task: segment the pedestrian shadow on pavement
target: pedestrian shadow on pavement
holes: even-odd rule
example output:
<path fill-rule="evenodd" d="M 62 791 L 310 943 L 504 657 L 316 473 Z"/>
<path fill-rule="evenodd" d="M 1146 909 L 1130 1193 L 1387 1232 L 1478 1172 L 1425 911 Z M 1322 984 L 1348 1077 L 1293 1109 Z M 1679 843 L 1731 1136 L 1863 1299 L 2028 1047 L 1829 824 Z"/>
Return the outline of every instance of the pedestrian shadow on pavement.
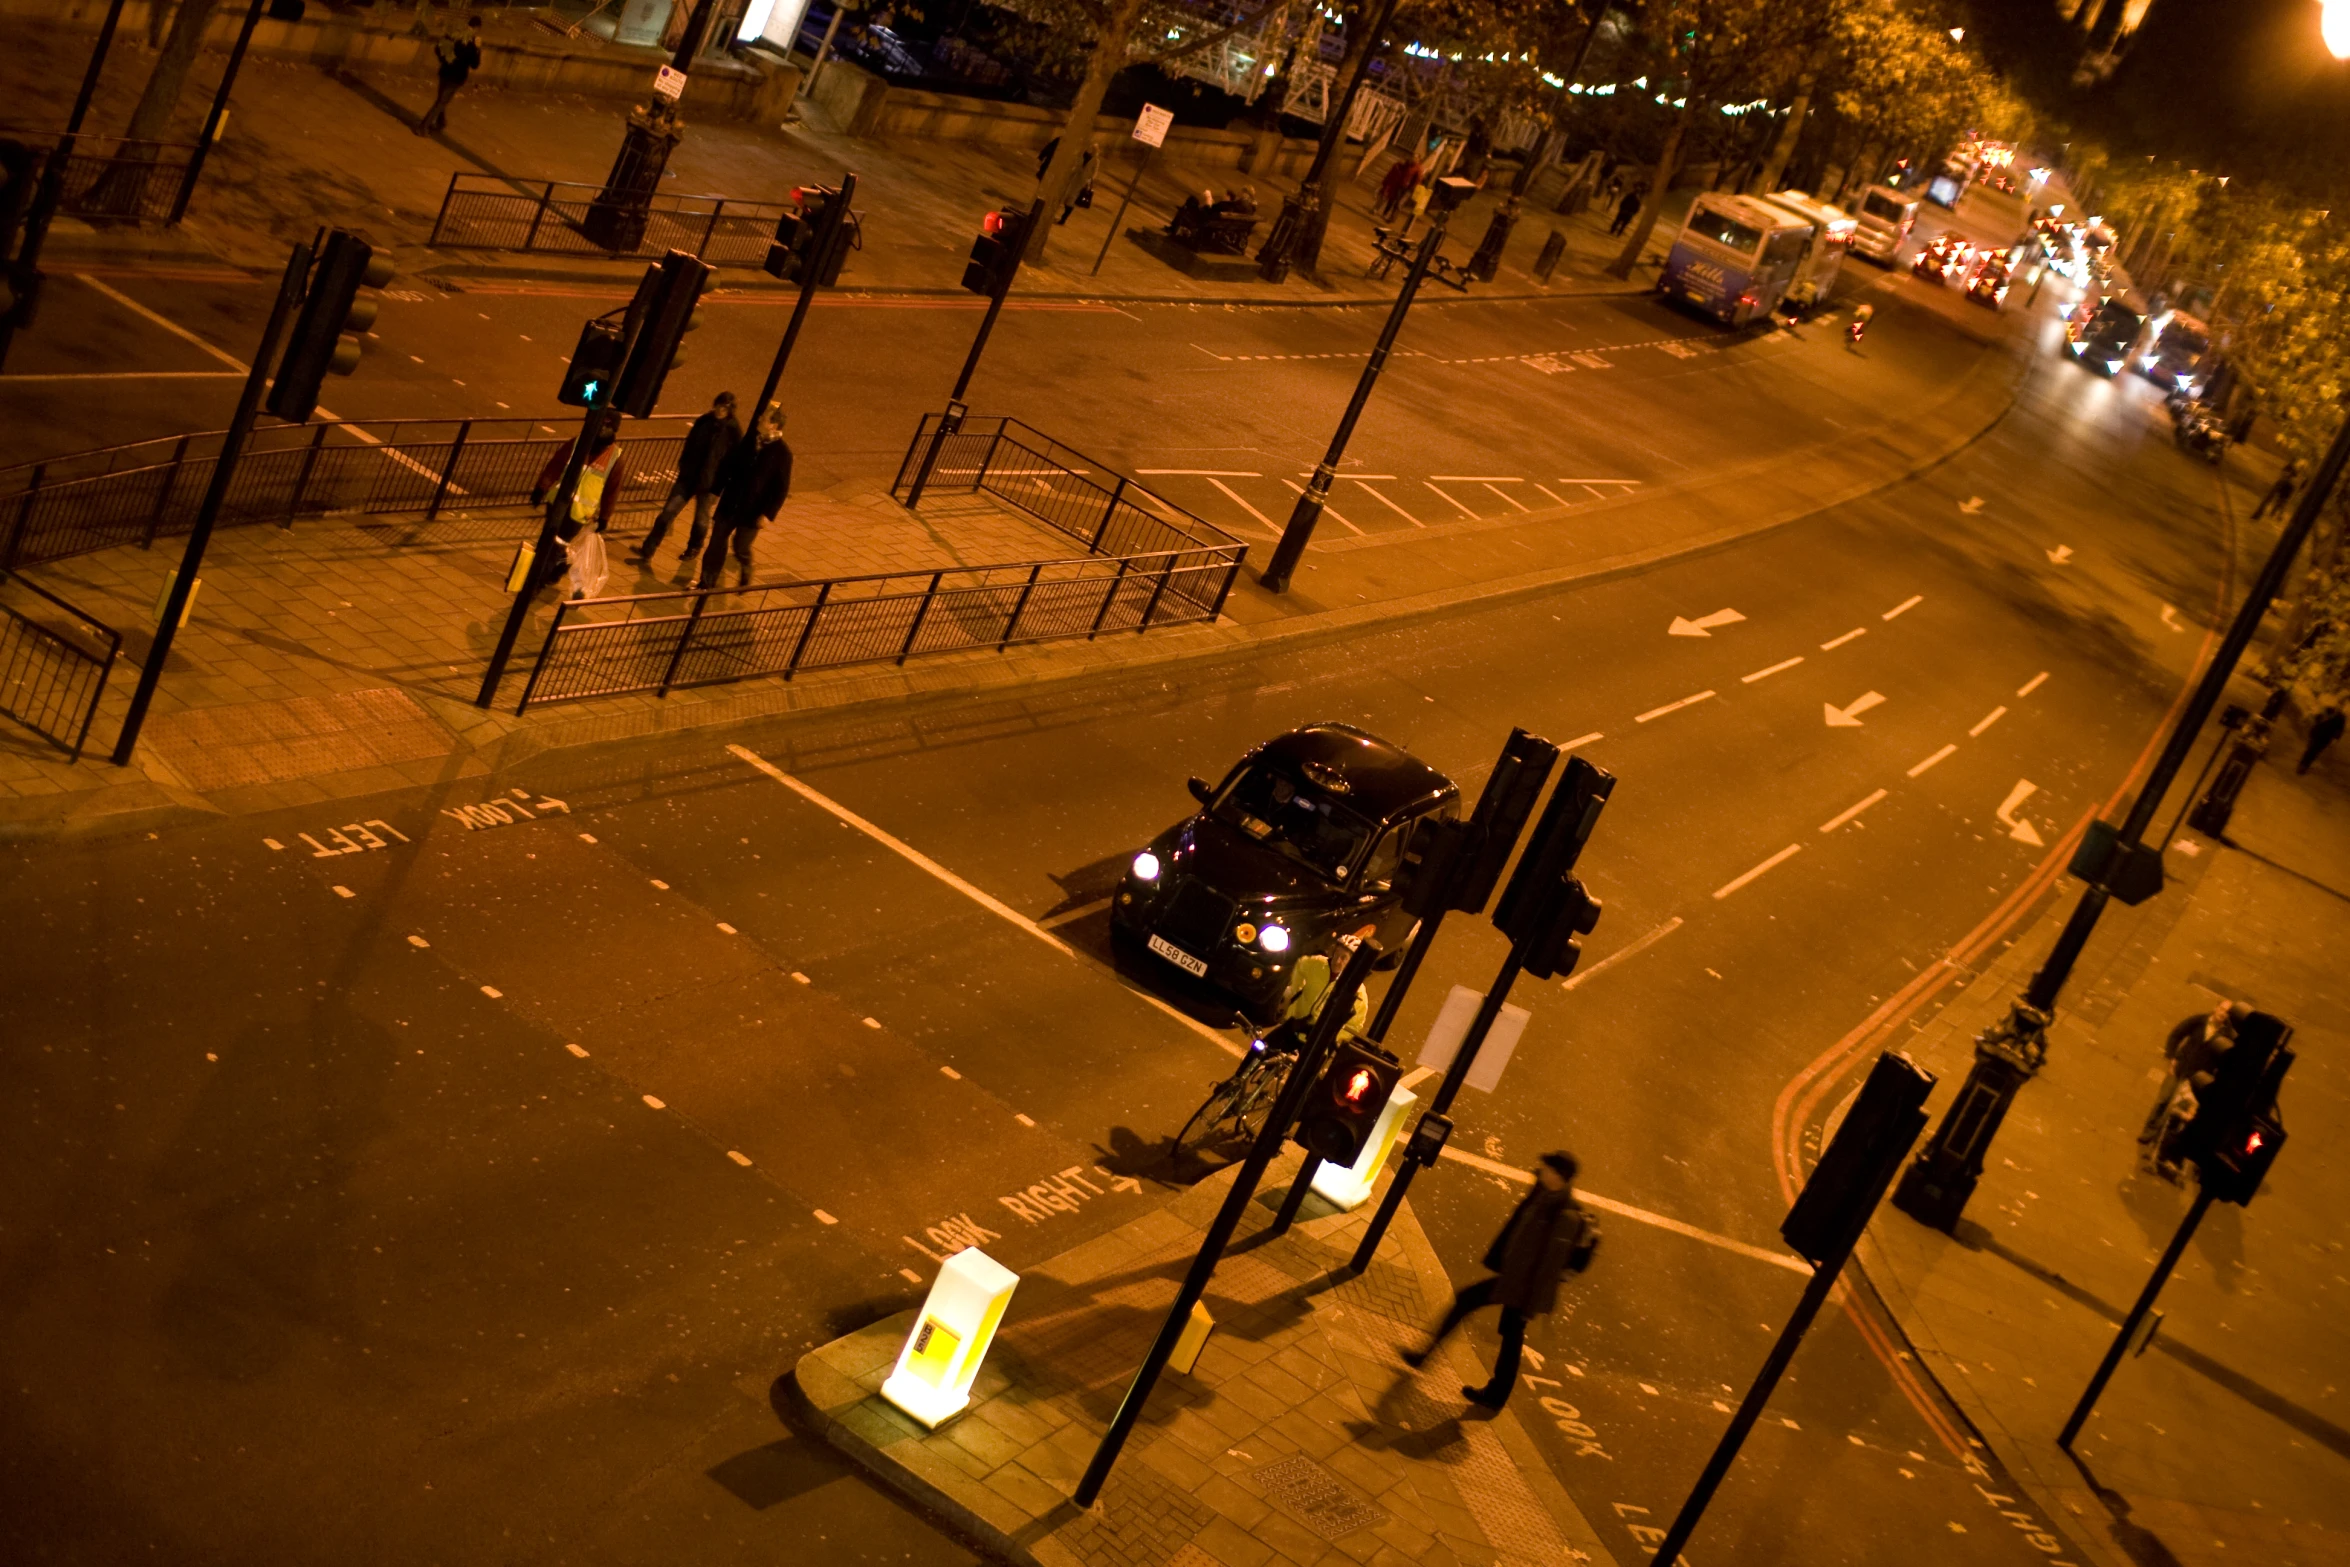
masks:
<path fill-rule="evenodd" d="M 2133 1520 L 2130 1500 L 2120 1492 L 2104 1485 L 2078 1452 L 2067 1450 L 2067 1454 L 2092 1492 L 2106 1508 L 2111 1517 L 2115 1536 L 2138 1567 L 2185 1567 L 2180 1558 L 2157 1534 Z"/>
<path fill-rule="evenodd" d="M 403 127 L 413 130 L 418 122 L 419 116 L 361 78 L 343 71 L 328 72 L 333 81 L 381 112 L 398 121 Z M 512 184 L 519 190 L 527 190 L 527 182 L 504 169 L 488 158 L 451 137 L 445 131 L 432 133 L 430 138 L 480 169 Z"/>
<path fill-rule="evenodd" d="M 2158 1331 L 2149 1347 L 2343 1458 L 2350 1458 L 2350 1431 L 2191 1347 Z M 1952 1234 L 1962 1246 L 1997 1257 L 2049 1289 L 2098 1315 L 2101 1319 L 2118 1327 L 2126 1315 L 2124 1308 L 2108 1302 L 2054 1270 L 2014 1250 L 1974 1222 L 1962 1219 Z"/>

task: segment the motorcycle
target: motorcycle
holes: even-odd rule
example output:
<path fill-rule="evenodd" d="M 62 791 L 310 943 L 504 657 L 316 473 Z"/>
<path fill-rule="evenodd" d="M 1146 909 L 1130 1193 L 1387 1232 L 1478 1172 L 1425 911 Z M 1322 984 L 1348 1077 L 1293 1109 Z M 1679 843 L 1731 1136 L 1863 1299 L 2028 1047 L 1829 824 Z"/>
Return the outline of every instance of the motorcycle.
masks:
<path fill-rule="evenodd" d="M 2221 462 L 2230 443 L 2223 422 L 2215 413 L 2198 405 L 2190 405 L 2178 413 L 2174 427 L 2174 440 L 2181 450 L 2200 456 L 2215 466 Z"/>

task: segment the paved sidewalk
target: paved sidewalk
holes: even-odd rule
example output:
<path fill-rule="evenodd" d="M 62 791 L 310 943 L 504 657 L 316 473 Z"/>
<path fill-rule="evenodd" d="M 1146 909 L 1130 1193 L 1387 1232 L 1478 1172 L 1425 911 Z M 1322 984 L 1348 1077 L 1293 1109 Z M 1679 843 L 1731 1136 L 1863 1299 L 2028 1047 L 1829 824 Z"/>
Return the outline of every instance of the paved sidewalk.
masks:
<path fill-rule="evenodd" d="M 1021 1280 L 967 1411 L 931 1434 L 876 1396 L 917 1313 L 900 1313 L 806 1355 L 792 1374 L 803 1417 L 885 1484 L 1000 1559 L 1044 1567 L 1530 1567 L 1613 1561 L 1539 1456 L 1513 1410 L 1469 1419 L 1458 1387 L 1483 1375 L 1460 1340 L 1417 1376 L 1399 1363 L 1397 1350 L 1420 1343 L 1451 1294 L 1446 1274 L 1407 1203 L 1367 1275 L 1342 1271 L 1372 1208 L 1341 1216 L 1313 1197 L 1289 1236 L 1258 1242 L 1297 1163 L 1294 1151 L 1277 1162 L 1205 1296 L 1217 1324 L 1194 1373 L 1163 1376 L 1095 1509 L 1080 1512 L 1069 1498 L 1232 1178 L 1232 1169 L 1201 1183 L 1173 1204 L 1032 1269 Z"/>
<path fill-rule="evenodd" d="M 2109 909 L 2063 1002 L 2044 1072 L 2022 1091 L 1956 1237 L 1945 1237 L 1886 1207 L 1871 1227 L 1862 1262 L 1923 1361 L 2043 1510 L 2064 1516 L 2110 1566 L 2350 1562 L 2350 1288 L 2343 1275 L 2339 1197 L 2350 1177 L 2341 1133 L 2349 1090 L 2350 996 L 2339 955 L 2350 950 L 2350 766 L 2333 757 L 2306 780 L 2291 775 L 2299 735 L 2283 736 L 2246 792 L 2227 845 L 2186 834 L 2167 854 L 2173 885 L 2143 907 Z M 2156 1307 L 2165 1315 L 2149 1352 L 2123 1361 L 2070 1458 L 2053 1441 L 2192 1196 L 2139 1168 L 2133 1139 L 2160 1081 L 2161 1041 L 2171 1025 L 2224 999 L 2250 1001 L 2295 1023 L 2298 1058 L 2281 1100 L 2291 1139 L 2263 1191 L 2247 1209 L 2215 1204 Z M 2046 951 L 2079 886 L 2070 880 L 2036 927 L 1981 973 L 1907 1047 L 1943 1080 L 1934 1113 L 1965 1074 L 1972 1036 L 2001 1014 Z"/>
<path fill-rule="evenodd" d="M 547 279 L 605 281 L 624 288 L 643 263 L 423 248 L 453 173 L 601 182 L 619 145 L 624 108 L 616 99 L 475 85 L 456 99 L 447 133 L 418 138 L 411 128 L 434 94 L 430 72 L 356 75 L 255 56 L 242 68 L 229 127 L 213 153 L 182 231 L 98 231 L 63 221 L 50 239 L 52 269 L 71 265 L 182 266 L 209 261 L 275 275 L 288 241 L 309 239 L 321 222 L 360 228 L 403 252 L 403 271 L 455 289 L 508 287 Z M 781 202 L 795 185 L 857 171 L 866 242 L 844 271 L 843 288 L 876 293 L 954 294 L 981 215 L 1000 204 L 1025 208 L 1035 193 L 1033 150 L 948 141 L 868 141 L 839 134 L 813 102 L 790 128 L 693 116 L 689 98 L 688 132 L 672 156 L 665 190 Z M 1194 280 L 1120 237 L 1096 276 L 1092 271 L 1132 167 L 1126 137 L 1105 132 L 1096 203 L 1058 230 L 1049 262 L 1023 273 L 1021 296 L 1293 303 L 1391 297 L 1395 283 L 1363 276 L 1372 255 L 1370 204 L 1385 158 L 1362 179 L 1339 179 L 1321 281 L 1298 275 L 1286 284 Z M 1528 201 L 1494 283 L 1479 286 L 1479 297 L 1632 291 L 1654 283 L 1651 269 L 1622 284 L 1599 271 L 1617 252 L 1598 211 L 1561 219 L 1544 199 Z M 0 17 L 0 82 L 20 123 L 62 121 L 80 70 L 59 67 L 66 48 L 27 17 Z M 1188 190 L 1254 185 L 1267 223 L 1296 181 L 1158 158 L 1122 226 L 1161 226 Z M 148 58 L 125 44 L 104 80 L 89 124 L 104 133 L 126 122 Z M 1482 235 L 1499 190 L 1488 190 L 1455 218 L 1447 254 L 1464 261 Z M 1529 269 L 1553 227 L 1568 236 L 1566 257 L 1549 285 L 1533 281 Z M 192 89 L 180 111 L 191 140 L 209 96 Z M 721 281 L 727 286 L 775 286 L 754 268 L 734 268 Z M 1650 260 L 1660 263 L 1674 225 L 1660 221 Z M 1535 193 L 1555 198 L 1562 176 L 1551 171 Z M 1338 163 L 1347 174 L 1361 153 L 1350 148 Z M 1462 297 L 1431 286 L 1432 302 Z M 200 80 L 219 63 L 207 55 Z"/>

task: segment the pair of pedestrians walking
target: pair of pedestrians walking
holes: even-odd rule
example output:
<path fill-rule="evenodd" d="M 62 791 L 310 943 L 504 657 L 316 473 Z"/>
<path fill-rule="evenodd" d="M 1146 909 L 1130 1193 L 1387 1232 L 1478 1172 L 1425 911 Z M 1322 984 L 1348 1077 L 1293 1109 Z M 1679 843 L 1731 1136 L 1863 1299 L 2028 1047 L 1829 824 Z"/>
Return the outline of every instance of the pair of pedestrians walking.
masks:
<path fill-rule="evenodd" d="M 682 575 L 698 553 L 702 557 L 696 586 L 705 590 L 717 586 L 729 552 L 736 560 L 738 585 L 748 586 L 752 578 L 754 542 L 760 529 L 775 518 L 789 494 L 794 458 L 782 435 L 785 413 L 772 404 L 760 418 L 750 440 L 743 439 L 734 417 L 735 399 L 731 392 L 720 392 L 709 411 L 695 419 L 682 449 L 677 475 L 648 535 L 630 554 L 638 562 L 650 565 L 675 517 L 690 500 L 696 512 L 678 565 Z"/>
<path fill-rule="evenodd" d="M 1478 1408 L 1496 1412 L 1506 1403 L 1518 1375 L 1528 1321 L 1553 1311 L 1564 1274 L 1584 1272 L 1598 1244 L 1598 1229 L 1573 1195 L 1572 1184 L 1579 1167 L 1573 1156 L 1563 1151 L 1544 1154 L 1534 1169 L 1536 1188 L 1520 1201 L 1482 1259 L 1492 1276 L 1461 1288 L 1426 1349 L 1404 1352 L 1402 1358 L 1415 1369 L 1421 1367 L 1472 1312 L 1491 1306 L 1500 1308 L 1500 1348 L 1492 1375 L 1483 1386 L 1463 1386 L 1461 1395 Z"/>

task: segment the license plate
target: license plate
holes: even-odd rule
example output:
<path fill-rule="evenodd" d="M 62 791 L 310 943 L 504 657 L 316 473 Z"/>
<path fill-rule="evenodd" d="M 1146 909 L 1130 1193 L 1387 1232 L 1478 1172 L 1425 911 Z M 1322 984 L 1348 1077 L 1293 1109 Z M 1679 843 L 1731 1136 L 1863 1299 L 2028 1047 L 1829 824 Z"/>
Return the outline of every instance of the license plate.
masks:
<path fill-rule="evenodd" d="M 1206 962 L 1183 951 L 1156 935 L 1151 935 L 1147 943 L 1149 950 L 1196 977 L 1205 977 L 1207 970 Z"/>

